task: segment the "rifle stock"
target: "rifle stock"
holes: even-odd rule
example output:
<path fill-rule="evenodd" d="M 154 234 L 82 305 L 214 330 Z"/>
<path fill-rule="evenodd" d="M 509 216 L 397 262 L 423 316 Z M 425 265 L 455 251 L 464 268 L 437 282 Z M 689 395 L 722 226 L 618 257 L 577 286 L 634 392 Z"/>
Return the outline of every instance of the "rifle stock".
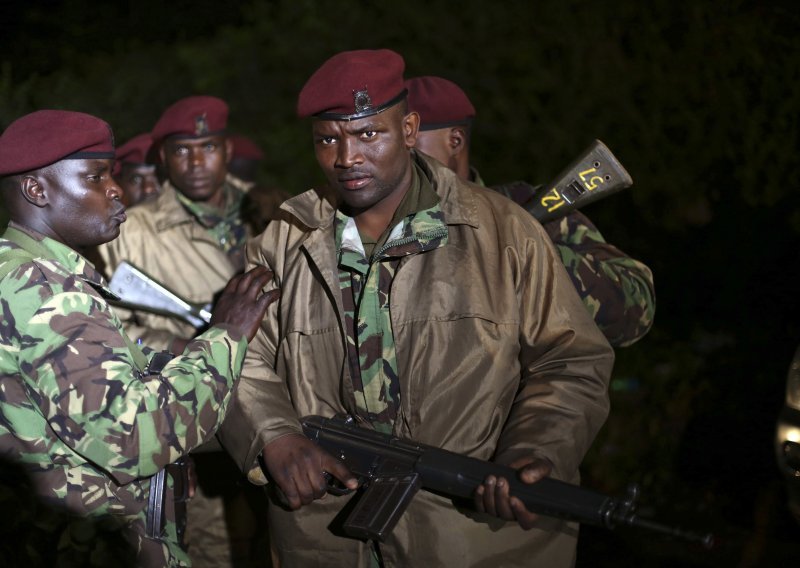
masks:
<path fill-rule="evenodd" d="M 342 460 L 359 479 L 364 489 L 343 527 L 345 533 L 356 538 L 383 540 L 389 534 L 417 491 L 421 488 L 455 498 L 472 499 L 477 488 L 490 475 L 505 478 L 509 483 L 510 493 L 523 501 L 529 510 L 542 515 L 599 526 L 611 529 L 619 525 L 633 526 L 697 542 L 710 548 L 713 538 L 710 534 L 700 535 L 639 517 L 636 512 L 637 489 L 631 489 L 626 499 L 617 499 L 585 488 L 549 478 L 530 484 L 520 482 L 514 469 L 358 427 L 350 417 L 340 415 L 333 418 L 309 416 L 301 420 L 305 435 L 328 452 Z M 333 493 L 343 493 L 335 484 L 331 489 Z"/>
<path fill-rule="evenodd" d="M 632 178 L 619 161 L 603 142 L 595 139 L 587 149 L 569 164 L 549 183 L 535 188 L 524 182 L 516 182 L 495 188 L 518 202 L 532 215 L 543 224 L 565 216 L 573 211 L 598 200 L 614 194 L 632 185 Z M 522 193 L 521 197 L 514 198 L 516 193 Z"/>

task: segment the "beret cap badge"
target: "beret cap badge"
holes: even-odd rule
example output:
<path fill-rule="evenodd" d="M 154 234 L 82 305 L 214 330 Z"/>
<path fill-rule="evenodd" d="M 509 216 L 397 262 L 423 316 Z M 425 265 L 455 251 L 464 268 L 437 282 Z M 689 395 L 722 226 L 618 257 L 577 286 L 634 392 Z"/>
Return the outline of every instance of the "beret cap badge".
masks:
<path fill-rule="evenodd" d="M 354 105 L 356 115 L 372 108 L 372 102 L 367 89 L 367 85 L 361 90 L 353 91 Z"/>
<path fill-rule="evenodd" d="M 151 131 L 151 135 L 154 144 L 159 145 L 168 137 L 199 137 L 225 133 L 228 115 L 228 105 L 221 99 L 211 96 L 202 95 L 188 97 L 178 100 L 165 110 Z"/>
<path fill-rule="evenodd" d="M 195 117 L 195 136 L 203 136 L 209 134 L 209 127 L 207 118 L 206 113 L 204 113 Z"/>

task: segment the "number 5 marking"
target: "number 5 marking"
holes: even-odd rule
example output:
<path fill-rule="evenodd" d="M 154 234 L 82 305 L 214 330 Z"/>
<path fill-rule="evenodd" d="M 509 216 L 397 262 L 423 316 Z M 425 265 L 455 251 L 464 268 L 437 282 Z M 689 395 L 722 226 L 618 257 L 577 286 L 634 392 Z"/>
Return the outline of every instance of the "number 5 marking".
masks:
<path fill-rule="evenodd" d="M 587 182 L 586 176 L 591 173 L 596 172 L 596 168 L 591 168 L 584 171 L 579 174 L 581 179 L 583 182 L 585 187 L 590 191 L 594 189 L 599 185 L 605 183 L 602 177 L 598 176 L 592 176 Z"/>

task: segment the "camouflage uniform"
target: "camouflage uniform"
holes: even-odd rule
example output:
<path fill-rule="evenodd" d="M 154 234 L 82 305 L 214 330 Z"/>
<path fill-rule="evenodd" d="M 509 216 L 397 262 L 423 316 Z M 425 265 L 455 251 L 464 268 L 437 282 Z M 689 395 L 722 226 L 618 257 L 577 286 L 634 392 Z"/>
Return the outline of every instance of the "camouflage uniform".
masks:
<path fill-rule="evenodd" d="M 653 323 L 655 308 L 655 296 L 652 272 L 646 265 L 630 257 L 604 240 L 603 236 L 587 217 L 578 211 L 574 211 L 565 217 L 545 223 L 544 227 L 554 244 L 580 297 L 601 330 L 612 345 L 618 347 L 631 345 L 643 337 L 649 330 Z M 524 182 L 515 182 L 490 188 L 508 197 L 530 211 L 534 194 L 538 188 Z M 472 169 L 471 174 L 477 183 L 484 185 L 477 171 Z"/>
<path fill-rule="evenodd" d="M 187 300 L 202 305 L 210 303 L 234 275 L 243 270 L 243 247 L 251 232 L 241 217 L 241 206 L 250 185 L 228 173 L 223 188 L 226 196 L 223 214 L 185 198 L 167 179 L 158 198 L 129 209 L 127 222 L 122 226 L 120 237 L 98 248 L 110 275 L 122 261 L 128 261 Z M 248 556 L 248 536 L 257 522 L 252 511 L 229 512 L 234 499 L 241 500 L 242 476 L 214 441 L 194 456 L 198 485 L 196 494 L 187 504 L 187 522 L 185 539 L 193 565 L 204 568 L 225 568 L 231 566 L 233 556 Z M 120 310 L 125 330 L 132 337 L 155 349 L 170 349 L 174 337 L 192 337 L 198 330 L 180 319 L 142 311 L 132 312 Z M 245 518 L 233 526 L 244 526 L 244 534 L 233 534 L 226 524 L 226 514 L 232 519 Z M 256 502 L 262 495 L 247 495 L 247 501 Z"/>
<path fill-rule="evenodd" d="M 147 376 L 148 355 L 126 337 L 120 321 L 105 299 L 110 294 L 101 275 L 83 257 L 65 245 L 13 224 L 0 241 L 0 415 L 0 454 L 24 464 L 44 500 L 79 516 L 111 516 L 126 524 L 126 533 L 145 565 L 188 566 L 190 560 L 178 546 L 168 498 L 165 536 L 155 541 L 144 536 L 146 506 L 152 476 L 180 456 L 212 437 L 224 416 L 246 349 L 246 339 L 225 326 L 214 326 L 191 343 L 184 354 L 170 361 L 158 376 Z"/>

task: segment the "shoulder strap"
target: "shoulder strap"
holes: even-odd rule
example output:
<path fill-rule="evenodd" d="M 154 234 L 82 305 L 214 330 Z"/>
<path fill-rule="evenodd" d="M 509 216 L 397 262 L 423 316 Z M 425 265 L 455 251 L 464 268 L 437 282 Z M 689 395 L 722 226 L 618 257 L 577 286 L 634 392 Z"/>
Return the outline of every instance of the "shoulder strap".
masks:
<path fill-rule="evenodd" d="M 20 246 L 20 249 L 10 249 L 0 253 L 0 280 L 6 276 L 24 263 L 33 261 L 36 257 L 45 256 L 46 250 L 42 245 L 29 236 L 18 230 L 12 227 L 7 227 L 2 237 Z"/>
<path fill-rule="evenodd" d="M 33 261 L 35 257 L 28 250 L 22 249 L 10 249 L 0 253 L 0 281 L 13 271 L 23 264 Z"/>

